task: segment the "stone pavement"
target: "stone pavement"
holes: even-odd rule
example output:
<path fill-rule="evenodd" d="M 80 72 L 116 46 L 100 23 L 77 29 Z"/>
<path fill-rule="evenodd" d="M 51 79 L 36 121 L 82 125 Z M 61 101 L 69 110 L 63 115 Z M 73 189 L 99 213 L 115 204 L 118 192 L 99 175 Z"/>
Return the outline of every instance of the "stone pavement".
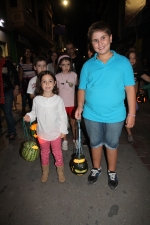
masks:
<path fill-rule="evenodd" d="M 15 120 L 19 121 L 16 126 L 17 128 L 17 134 L 16 138 L 13 142 L 9 143 L 5 136 L 6 131 L 4 127 L 0 139 L 0 225 L 104 225 L 150 225 L 150 175 L 149 170 L 150 160 L 150 117 L 148 113 L 148 103 L 140 103 L 135 126 L 133 129 L 133 134 L 135 141 L 134 145 L 128 144 L 126 140 L 126 133 L 124 128 L 120 140 L 119 152 L 117 166 L 117 170 L 119 181 L 119 187 L 115 190 L 111 190 L 108 186 L 106 161 L 104 155 L 102 161 L 102 173 L 95 185 L 87 185 L 87 177 L 92 166 L 88 147 L 82 147 L 89 165 L 89 169 L 88 173 L 82 176 L 77 176 L 72 173 L 69 167 L 69 163 L 73 152 L 73 144 L 71 138 L 71 133 L 70 131 L 68 137 L 69 143 L 69 151 L 63 151 L 66 181 L 63 185 L 58 182 L 52 154 L 50 157 L 50 174 L 47 183 L 43 184 L 40 181 L 41 171 L 39 158 L 33 162 L 26 162 L 20 155 L 20 147 L 23 140 L 23 135 L 21 117 L 19 113 L 15 113 Z M 3 119 L 3 126 L 5 123 Z"/>

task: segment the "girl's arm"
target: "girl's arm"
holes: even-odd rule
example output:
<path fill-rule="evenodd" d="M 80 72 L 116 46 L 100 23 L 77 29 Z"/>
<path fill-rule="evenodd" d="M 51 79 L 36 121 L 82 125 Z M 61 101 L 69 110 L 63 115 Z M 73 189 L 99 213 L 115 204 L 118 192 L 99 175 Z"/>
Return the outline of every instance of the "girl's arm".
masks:
<path fill-rule="evenodd" d="M 25 120 L 27 122 L 31 121 L 29 122 L 32 122 L 36 120 L 36 110 L 35 99 L 34 97 L 33 102 L 32 111 L 28 113 L 25 115 L 24 119 L 29 119 L 30 117 L 30 120 L 28 121 Z"/>
<path fill-rule="evenodd" d="M 150 82 L 150 77 L 148 75 L 144 74 L 141 76 L 142 79 L 148 82 Z"/>
<path fill-rule="evenodd" d="M 85 97 L 85 91 L 83 90 L 78 90 L 78 105 L 77 109 L 75 113 L 75 117 L 77 120 L 81 120 L 81 114 L 83 110 L 84 103 Z"/>
<path fill-rule="evenodd" d="M 58 118 L 60 121 L 60 131 L 61 135 L 60 136 L 61 138 L 65 136 L 65 134 L 68 134 L 67 126 L 68 124 L 68 120 L 64 104 L 63 100 L 61 100 L 58 106 L 59 110 L 58 117 L 60 118 Z"/>
<path fill-rule="evenodd" d="M 126 125 L 124 125 L 128 128 L 132 128 L 133 127 L 135 123 L 136 109 L 136 99 L 135 86 L 127 86 L 125 87 L 126 91 L 128 106 L 129 109 L 128 114 L 126 120 Z"/>

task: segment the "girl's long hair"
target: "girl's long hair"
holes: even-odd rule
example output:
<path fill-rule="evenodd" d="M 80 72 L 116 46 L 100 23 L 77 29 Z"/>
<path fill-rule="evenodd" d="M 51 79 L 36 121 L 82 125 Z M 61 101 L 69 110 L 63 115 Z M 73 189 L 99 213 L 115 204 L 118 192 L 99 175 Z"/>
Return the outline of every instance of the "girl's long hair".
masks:
<path fill-rule="evenodd" d="M 36 83 L 35 96 L 42 96 L 44 91 L 43 90 L 41 86 L 41 81 L 43 76 L 46 75 L 50 75 L 53 79 L 55 83 L 56 81 L 56 79 L 54 74 L 50 71 L 45 70 L 47 71 L 42 71 L 42 72 L 38 74 Z M 57 85 L 56 83 L 52 91 L 54 94 L 58 94 L 58 90 Z"/>
<path fill-rule="evenodd" d="M 137 55 L 135 51 L 132 50 L 128 52 L 127 53 L 126 55 L 129 60 L 130 53 L 134 53 L 136 57 L 136 62 L 133 66 L 133 68 L 134 72 L 138 72 L 137 73 L 141 70 L 143 69 L 142 64 Z"/>
<path fill-rule="evenodd" d="M 25 64 L 26 64 L 26 58 L 25 53 L 28 48 L 31 52 L 30 62 L 33 63 L 32 51 L 31 50 L 29 47 L 25 47 L 27 48 L 24 48 L 24 50 L 22 58 L 22 63 Z"/>

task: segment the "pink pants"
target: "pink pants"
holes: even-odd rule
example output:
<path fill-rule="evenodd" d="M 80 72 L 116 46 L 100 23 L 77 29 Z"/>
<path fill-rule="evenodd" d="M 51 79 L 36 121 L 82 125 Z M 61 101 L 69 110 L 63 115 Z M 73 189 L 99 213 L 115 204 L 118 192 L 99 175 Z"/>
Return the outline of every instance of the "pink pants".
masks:
<path fill-rule="evenodd" d="M 41 151 L 40 153 L 41 155 L 41 161 L 42 165 L 48 165 L 49 163 L 50 146 L 51 146 L 52 152 L 54 156 L 55 160 L 55 165 L 58 166 L 62 166 L 64 165 L 63 161 L 63 157 L 61 147 L 62 140 L 60 137 L 52 141 L 48 141 L 38 138 L 39 143 Z"/>

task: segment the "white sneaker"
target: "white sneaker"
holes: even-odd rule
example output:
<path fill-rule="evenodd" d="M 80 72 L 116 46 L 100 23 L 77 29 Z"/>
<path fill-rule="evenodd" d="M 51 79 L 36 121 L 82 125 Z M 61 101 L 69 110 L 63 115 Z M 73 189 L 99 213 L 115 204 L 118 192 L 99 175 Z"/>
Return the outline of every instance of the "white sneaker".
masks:
<path fill-rule="evenodd" d="M 64 140 L 62 143 L 62 150 L 66 151 L 67 149 L 68 151 L 68 141 Z"/>
<path fill-rule="evenodd" d="M 77 140 L 73 139 L 73 144 L 74 142 L 75 149 L 78 149 L 78 144 L 79 144 L 77 139 L 75 139 Z"/>

